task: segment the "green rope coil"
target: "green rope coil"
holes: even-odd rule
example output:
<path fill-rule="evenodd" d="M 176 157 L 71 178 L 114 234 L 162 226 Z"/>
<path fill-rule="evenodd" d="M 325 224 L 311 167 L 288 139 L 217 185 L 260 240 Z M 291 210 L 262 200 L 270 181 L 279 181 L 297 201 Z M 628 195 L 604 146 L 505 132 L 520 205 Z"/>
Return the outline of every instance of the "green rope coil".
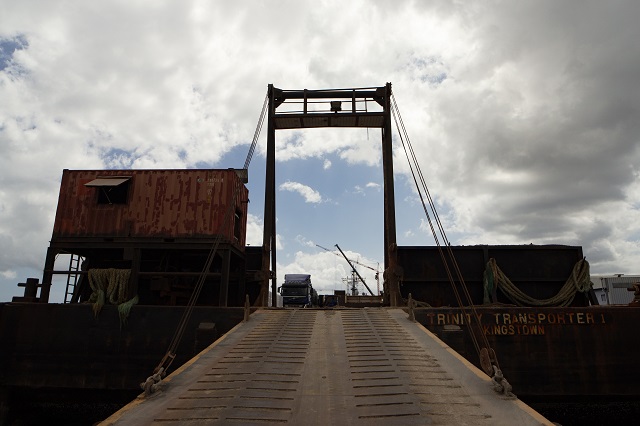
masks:
<path fill-rule="evenodd" d="M 491 295 L 493 294 L 495 283 L 495 276 L 492 267 L 491 269 L 488 264 L 485 270 L 483 278 L 484 288 L 484 293 L 483 304 L 491 304 Z"/>
<path fill-rule="evenodd" d="M 130 300 L 122 303 L 118 305 L 118 310 L 121 323 L 122 324 L 126 324 L 127 319 L 131 310 L 134 305 L 138 303 L 139 299 L 137 295 L 135 297 Z"/>
<path fill-rule="evenodd" d="M 590 280 L 589 265 L 586 259 L 582 259 L 575 264 L 571 274 L 559 292 L 554 296 L 548 299 L 539 300 L 527 295 L 510 281 L 497 265 L 495 259 L 491 258 L 487 264 L 484 275 L 484 304 L 490 303 L 490 296 L 494 287 L 500 290 L 510 301 L 519 306 L 531 306 L 535 307 L 556 306 L 569 306 L 572 302 L 578 292 L 585 293 L 592 289 L 592 284 Z"/>
<path fill-rule="evenodd" d="M 111 304 L 117 305 L 121 323 L 125 323 L 133 305 L 138 304 L 138 295 L 128 301 L 127 299 L 129 288 L 130 269 L 121 269 L 110 268 L 106 269 L 91 269 L 88 271 L 89 283 L 92 293 L 89 299 L 89 303 L 93 303 L 93 310 L 96 317 L 100 312 L 107 301 Z"/>

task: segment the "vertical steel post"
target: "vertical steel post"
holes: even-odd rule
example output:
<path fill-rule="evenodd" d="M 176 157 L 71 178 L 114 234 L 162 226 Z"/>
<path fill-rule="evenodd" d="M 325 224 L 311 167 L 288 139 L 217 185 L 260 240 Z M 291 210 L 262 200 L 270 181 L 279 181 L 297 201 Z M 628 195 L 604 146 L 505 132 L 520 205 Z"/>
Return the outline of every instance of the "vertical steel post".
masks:
<path fill-rule="evenodd" d="M 40 297 L 37 301 L 43 303 L 48 303 L 50 294 L 50 290 L 52 283 L 54 264 L 55 266 L 55 258 L 58 252 L 57 249 L 52 249 L 50 246 L 47 251 L 43 274 L 42 284 L 40 292 Z"/>
<path fill-rule="evenodd" d="M 276 243 L 276 205 L 275 172 L 275 158 L 274 161 L 274 172 L 272 192 L 273 200 L 273 207 L 271 219 L 272 221 L 271 248 L 271 269 L 272 273 L 271 280 L 271 305 L 276 308 L 277 304 L 277 265 L 276 258 L 277 254 Z M 274 138 L 274 146 L 275 144 L 275 136 Z"/>
<path fill-rule="evenodd" d="M 396 285 L 397 258 L 396 239 L 395 203 L 394 188 L 392 138 L 391 105 L 390 101 L 391 95 L 391 83 L 387 83 L 385 87 L 384 100 L 384 124 L 382 130 L 382 150 L 383 170 L 384 192 L 384 233 L 385 255 L 385 281 L 389 281 L 390 285 L 386 288 L 391 306 L 398 306 L 399 300 L 399 285 Z"/>
<path fill-rule="evenodd" d="M 262 274 L 261 300 L 257 303 L 263 306 L 267 306 L 270 274 L 270 262 L 272 254 L 275 252 L 275 152 L 275 128 L 273 120 L 275 112 L 274 93 L 274 88 L 272 84 L 268 85 L 268 99 L 269 97 L 268 112 L 267 142 L 265 185 L 264 223 L 263 230 Z M 272 304 L 276 297 L 275 291 L 272 291 Z"/>

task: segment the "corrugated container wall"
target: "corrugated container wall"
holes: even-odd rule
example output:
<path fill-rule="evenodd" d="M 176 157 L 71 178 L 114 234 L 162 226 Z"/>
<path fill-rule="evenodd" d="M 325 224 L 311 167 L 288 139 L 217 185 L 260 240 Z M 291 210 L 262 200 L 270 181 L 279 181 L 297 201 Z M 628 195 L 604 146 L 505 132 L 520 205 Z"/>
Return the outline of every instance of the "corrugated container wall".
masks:
<path fill-rule="evenodd" d="M 627 290 L 634 284 L 640 282 L 640 276 L 619 276 L 614 277 L 605 277 L 601 279 L 604 283 L 603 288 L 605 288 L 608 293 L 609 304 L 613 305 L 616 304 L 628 304 L 632 302 L 634 298 L 634 291 Z"/>
<path fill-rule="evenodd" d="M 244 248 L 246 239 L 246 224 L 248 192 L 235 170 L 188 169 L 184 170 L 63 170 L 61 186 L 52 239 L 68 237 L 193 238 L 211 238 L 219 233 L 230 205 L 233 205 L 228 225 L 222 232 L 228 241 L 236 243 L 240 248 Z"/>

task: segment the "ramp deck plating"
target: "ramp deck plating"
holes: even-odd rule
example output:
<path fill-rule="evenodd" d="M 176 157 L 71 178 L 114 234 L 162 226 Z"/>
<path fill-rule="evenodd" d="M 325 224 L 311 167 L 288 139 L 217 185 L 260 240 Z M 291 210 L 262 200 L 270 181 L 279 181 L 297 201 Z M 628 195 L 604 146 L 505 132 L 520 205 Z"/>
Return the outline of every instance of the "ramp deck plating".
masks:
<path fill-rule="evenodd" d="M 402 309 L 362 309 L 313 310 L 309 309 L 260 310 L 252 314 L 249 321 L 241 324 L 166 379 L 162 391 L 147 399 L 137 399 L 101 423 L 123 425 L 160 424 L 165 425 L 218 423 L 225 424 L 338 424 L 361 425 L 391 424 L 490 425 L 538 425 L 551 423 L 520 401 L 503 399 L 492 390 L 490 379 L 450 349 L 419 324 L 410 322 Z"/>

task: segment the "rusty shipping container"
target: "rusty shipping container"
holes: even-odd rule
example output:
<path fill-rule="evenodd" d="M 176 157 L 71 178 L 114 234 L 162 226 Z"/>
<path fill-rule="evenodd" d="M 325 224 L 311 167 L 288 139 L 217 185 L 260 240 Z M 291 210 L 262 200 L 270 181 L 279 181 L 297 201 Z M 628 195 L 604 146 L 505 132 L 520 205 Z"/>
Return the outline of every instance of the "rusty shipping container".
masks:
<path fill-rule="evenodd" d="M 236 170 L 190 169 L 184 170 L 63 170 L 57 213 L 53 231 L 53 239 L 71 237 L 117 237 L 140 238 L 156 237 L 163 238 L 199 237 L 208 238 L 219 233 L 222 228 L 223 237 L 244 249 L 248 192 Z M 222 226 L 231 204 L 232 216 L 223 230 Z"/>
<path fill-rule="evenodd" d="M 47 253 L 39 298 L 30 293 L 23 301 L 48 302 L 55 275 L 66 281 L 65 302 L 81 303 L 92 297 L 87 280 L 82 279 L 92 269 L 117 269 L 131 271 L 126 292 L 130 298 L 137 296 L 141 304 L 163 304 L 178 305 L 186 303 L 214 245 L 218 248 L 207 272 L 207 283 L 197 302 L 202 305 L 225 306 L 243 304 L 245 293 L 254 293 L 244 273 L 248 192 L 246 170 L 226 169 L 196 169 L 168 170 L 63 170 L 58 205 L 50 246 Z M 70 256 L 68 267 L 55 262 L 59 255 Z"/>

